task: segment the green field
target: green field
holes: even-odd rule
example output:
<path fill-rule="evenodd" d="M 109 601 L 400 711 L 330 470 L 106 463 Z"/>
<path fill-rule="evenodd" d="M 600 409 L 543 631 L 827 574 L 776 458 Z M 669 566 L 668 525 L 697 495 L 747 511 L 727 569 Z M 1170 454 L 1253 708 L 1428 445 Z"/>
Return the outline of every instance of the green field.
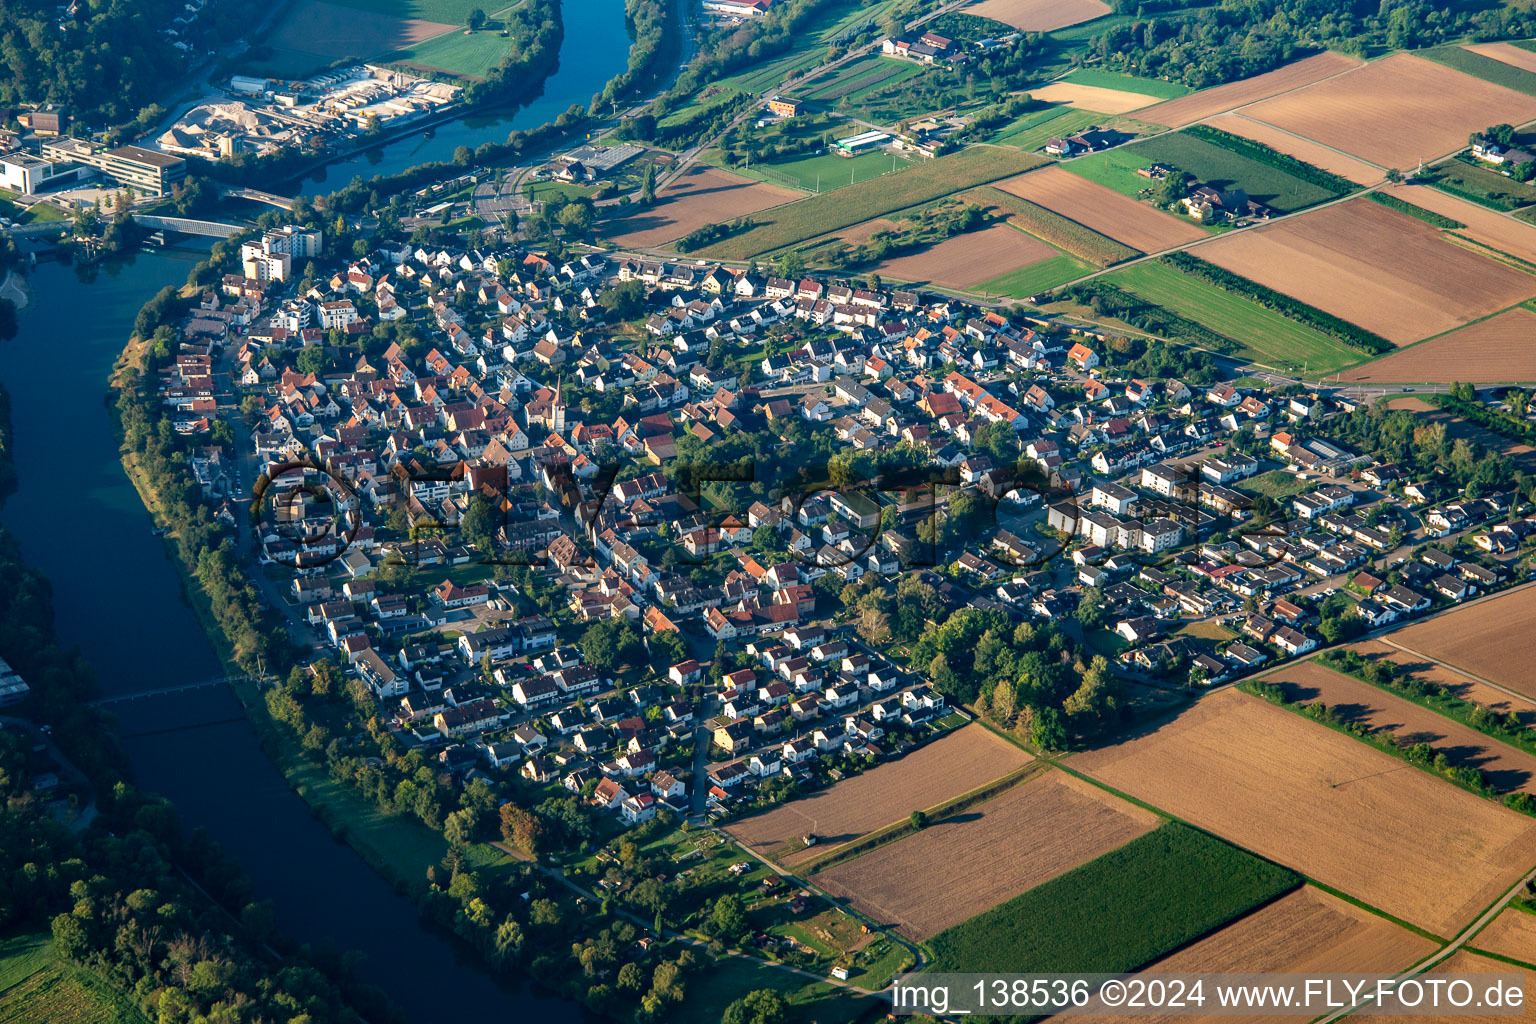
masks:
<path fill-rule="evenodd" d="M 51 940 L 43 935 L 25 936 L 0 943 L 0 997 L 0 1024 L 146 1024 L 145 1018 L 131 1002 L 113 992 L 94 976 L 57 961 L 54 957 Z M 20 941 L 27 947 L 15 955 L 4 950 Z"/>
<path fill-rule="evenodd" d="M 475 78 L 484 78 L 510 53 L 510 40 L 501 36 L 498 31 L 482 31 L 471 34 L 454 30 L 390 55 L 393 60 L 407 60 L 415 64 Z"/>
<path fill-rule="evenodd" d="M 726 1006 L 750 991 L 767 988 L 777 990 L 791 1006 L 791 1020 L 833 1024 L 842 1024 L 862 1017 L 879 1004 L 874 997 L 808 979 L 754 960 L 727 955 L 706 969 L 686 975 L 684 1000 L 676 1010 L 676 1020 L 719 1021 Z"/>
<path fill-rule="evenodd" d="M 1259 495 L 1265 495 L 1279 500 L 1299 493 L 1308 486 L 1308 482 L 1280 469 L 1276 469 L 1252 477 L 1235 485 L 1240 490 Z"/>
<path fill-rule="evenodd" d="M 825 60 L 829 44 L 862 24 L 878 24 L 899 0 L 888 0 L 867 4 L 854 0 L 843 0 L 825 6 L 813 20 L 812 26 L 800 29 L 793 36 L 795 43 L 788 52 L 766 64 L 746 70 L 719 83 L 754 93 L 776 90 L 787 75 L 802 73 Z"/>
<path fill-rule="evenodd" d="M 1097 269 L 1091 265 L 1070 255 L 1062 254 L 1010 272 L 982 283 L 977 290 L 987 293 L 995 293 L 1021 299 L 1087 275 Z"/>
<path fill-rule="evenodd" d="M 1529 71 L 1454 45 L 1445 45 L 1421 51 L 1417 55 L 1483 80 L 1517 91 L 1536 96 L 1536 75 Z"/>
<path fill-rule="evenodd" d="M 1209 143 L 1183 131 L 1159 136 L 1116 149 L 1070 161 L 1065 165 L 1076 172 L 1131 196 L 1147 185 L 1147 179 L 1134 175 L 1135 168 L 1161 163 L 1186 171 L 1199 181 L 1220 188 L 1240 188 L 1255 200 L 1282 212 L 1291 212 L 1334 198 L 1336 193 L 1253 159 Z"/>
<path fill-rule="evenodd" d="M 749 168 L 742 166 L 728 168 L 731 172 L 810 192 L 825 192 L 870 180 L 909 166 L 913 161 L 903 156 L 882 151 L 873 151 L 849 158 L 828 153 L 773 163 L 755 164 Z M 717 150 L 708 157 L 712 163 L 718 155 Z"/>
<path fill-rule="evenodd" d="M 370 13 L 454 25 L 464 25 L 470 12 L 478 8 L 494 19 L 498 13 L 513 7 L 514 3 L 496 2 L 486 3 L 482 0 L 325 0 L 332 3 L 353 8 Z"/>
<path fill-rule="evenodd" d="M 1240 354 L 1271 366 L 1306 368 L 1307 372 L 1330 373 L 1363 362 L 1366 355 L 1269 309 L 1157 261 L 1151 259 L 1111 273 L 1106 280 L 1138 296 L 1196 322 L 1243 345 Z"/>
<path fill-rule="evenodd" d="M 1296 874 L 1181 823 L 1172 822 L 933 937 L 927 944 L 933 958 L 927 969 L 938 972 L 1127 972 L 1205 934 L 1299 884 Z"/>
<path fill-rule="evenodd" d="M 796 84 L 788 93 L 816 104 L 833 106 L 846 97 L 853 101 L 876 88 L 897 83 L 922 71 L 921 67 L 913 62 L 894 58 L 871 56 Z"/>
<path fill-rule="evenodd" d="M 1056 109 L 1052 116 L 1041 119 L 1017 129 L 1012 125 L 1006 126 L 993 138 L 997 143 L 1031 151 L 1039 149 L 1053 137 L 1063 137 L 1102 123 L 1107 119 L 1103 114 L 1067 107 Z"/>
<path fill-rule="evenodd" d="M 0 939 L 0 993 L 4 992 L 53 962 L 51 938 L 48 934 L 39 932 L 14 935 Z"/>
<path fill-rule="evenodd" d="M 1192 92 L 1187 86 L 1173 82 L 1084 68 L 1073 71 L 1064 77 L 1066 81 L 1087 86 L 1137 93 L 1162 99 L 1178 98 Z"/>
<path fill-rule="evenodd" d="M 758 226 L 703 250 L 715 258 L 744 259 L 766 253 L 876 217 L 937 199 L 968 188 L 1018 174 L 1039 165 L 1042 161 L 1005 148 L 974 147 L 959 153 L 917 163 L 893 174 L 755 214 Z"/>
<path fill-rule="evenodd" d="M 1460 159 L 1451 159 L 1428 170 L 1422 180 L 1454 195 L 1502 211 L 1510 211 L 1536 202 L 1536 187 L 1504 176 L 1496 171 L 1471 164 Z"/>

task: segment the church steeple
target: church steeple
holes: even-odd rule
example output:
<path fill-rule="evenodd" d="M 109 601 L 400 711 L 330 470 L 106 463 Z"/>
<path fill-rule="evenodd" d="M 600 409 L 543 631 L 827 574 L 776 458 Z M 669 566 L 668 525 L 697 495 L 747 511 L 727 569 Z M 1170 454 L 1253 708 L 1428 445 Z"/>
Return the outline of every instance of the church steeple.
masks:
<path fill-rule="evenodd" d="M 551 431 L 563 436 L 565 429 L 565 404 L 563 398 L 563 374 L 557 377 L 557 385 L 550 413 Z"/>

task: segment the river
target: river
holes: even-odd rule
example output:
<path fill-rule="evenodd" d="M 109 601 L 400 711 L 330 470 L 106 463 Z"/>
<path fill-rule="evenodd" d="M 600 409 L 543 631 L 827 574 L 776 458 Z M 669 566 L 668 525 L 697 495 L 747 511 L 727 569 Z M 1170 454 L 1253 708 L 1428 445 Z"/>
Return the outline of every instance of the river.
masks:
<path fill-rule="evenodd" d="M 531 129 L 554 119 L 574 103 L 586 106 L 612 77 L 626 69 L 630 42 L 622 0 L 563 0 L 564 35 L 557 70 L 547 78 L 541 93 L 520 107 L 466 117 L 374 147 L 314 171 L 300 182 L 298 192 L 309 196 L 333 191 L 360 175 L 365 180 L 380 174 L 395 174 L 423 162 L 448 161 L 459 146 L 475 148 L 486 142 L 503 142 L 514 128 Z"/>

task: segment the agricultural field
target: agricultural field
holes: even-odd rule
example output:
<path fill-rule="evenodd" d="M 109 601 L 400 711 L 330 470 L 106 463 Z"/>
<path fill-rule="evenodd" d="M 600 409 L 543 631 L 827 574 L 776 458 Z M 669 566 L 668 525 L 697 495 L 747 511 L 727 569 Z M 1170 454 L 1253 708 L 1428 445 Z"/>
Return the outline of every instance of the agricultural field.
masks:
<path fill-rule="evenodd" d="M 256 68 L 263 74 L 294 77 L 318 71 L 336 60 L 348 57 L 367 59 L 386 53 L 408 49 L 427 40 L 455 30 L 463 24 L 462 15 L 448 20 L 407 13 L 416 9 L 431 10 L 455 8 L 454 4 L 441 5 L 424 0 L 419 3 L 399 2 L 378 5 L 317 0 L 302 0 L 290 9 L 260 43 L 260 47 L 271 48 L 271 56 L 256 61 Z"/>
<path fill-rule="evenodd" d="M 1366 162 L 1345 155 L 1327 147 L 1297 137 L 1239 114 L 1221 114 L 1206 120 L 1211 127 L 1251 140 L 1362 185 L 1376 185 L 1385 179 L 1384 170 Z"/>
<path fill-rule="evenodd" d="M 711 167 L 695 166 L 678 179 L 659 191 L 654 206 L 603 226 L 608 236 L 618 246 L 656 246 L 676 239 L 704 225 L 739 217 L 798 198 L 798 193 L 776 186 L 758 182 Z"/>
<path fill-rule="evenodd" d="M 1339 380 L 1360 383 L 1470 383 L 1536 382 L 1536 315 L 1522 306 L 1398 350 L 1363 365 L 1344 371 Z"/>
<path fill-rule="evenodd" d="M 1306 368 L 1308 373 L 1328 374 L 1358 363 L 1364 355 L 1332 338 L 1251 301 L 1158 261 L 1144 261 L 1110 274 L 1105 280 L 1242 344 L 1242 355 L 1269 366 Z"/>
<path fill-rule="evenodd" d="M 1448 194 L 1434 187 L 1419 185 L 1406 185 L 1391 189 L 1390 194 L 1412 204 L 1462 223 L 1466 227 L 1450 230 L 1497 254 L 1503 254 L 1536 266 L 1536 227 L 1480 205 Z"/>
<path fill-rule="evenodd" d="M 908 938 L 923 940 L 1150 831 L 1159 824 L 1156 816 L 1062 771 L 1050 771 L 945 821 L 816 874 L 818 885 L 881 923 L 893 924 Z M 912 884 L 918 878 L 930 880 L 921 886 Z"/>
<path fill-rule="evenodd" d="M 1471 945 L 1478 949 L 1513 958 L 1531 964 L 1536 964 L 1536 914 L 1513 908 L 1509 908 L 1500 913 L 1488 926 L 1471 940 Z"/>
<path fill-rule="evenodd" d="M 1017 269 L 981 282 L 979 290 L 989 295 L 999 295 L 1023 299 L 1085 276 L 1097 269 L 1071 255 L 1059 254 L 1051 258 L 1029 266 Z"/>
<path fill-rule="evenodd" d="M 0 993 L 0 1024 L 148 1024 L 130 1001 L 118 997 L 97 979 L 49 957 L 49 962 Z"/>
<path fill-rule="evenodd" d="M 1030 90 L 1031 98 L 1045 102 L 1064 104 L 1086 111 L 1093 111 L 1103 114 L 1121 114 L 1140 109 L 1156 102 L 1156 98 L 1143 93 L 1086 84 L 1070 80 L 1059 80 Z"/>
<path fill-rule="evenodd" d="M 1111 8 L 1100 0 L 982 0 L 963 9 L 964 13 L 994 20 L 1025 32 L 1046 32 L 1092 20 L 1110 13 Z"/>
<path fill-rule="evenodd" d="M 1455 45 L 1445 45 L 1428 49 L 1420 52 L 1423 57 L 1486 81 L 1520 92 L 1536 95 L 1536 74 L 1511 62 L 1478 52 L 1471 48 Z M 1516 47 L 1510 47 L 1517 52 L 1522 52 Z"/>
<path fill-rule="evenodd" d="M 1300 879 L 1293 873 L 1181 823 L 1168 823 L 931 938 L 932 971 L 1067 972 L 1121 972 L 1136 969 L 1294 887 Z"/>
<path fill-rule="evenodd" d="M 891 85 L 922 72 L 922 67 L 914 62 L 891 57 L 871 56 L 795 84 L 788 94 L 821 105 L 834 105 L 845 97 L 855 99 L 861 94 L 879 86 Z"/>
<path fill-rule="evenodd" d="M 1282 212 L 1293 212 L 1335 197 L 1337 193 L 1249 157 L 1218 146 L 1183 131 L 1161 135 L 1122 148 L 1122 155 L 1138 160 L 1137 167 L 1160 163 L 1186 171 L 1199 181 L 1221 188 L 1240 188 L 1253 199 Z M 1070 164 L 1075 170 L 1078 163 L 1092 164 L 1094 156 Z M 1145 184 L 1148 180 L 1135 175 L 1130 172 L 1135 182 Z"/>
<path fill-rule="evenodd" d="M 1051 138 L 1069 135 L 1103 122 L 1105 118 L 1096 112 L 1076 109 L 1068 106 L 1054 104 L 1044 110 L 1031 112 L 999 130 L 993 137 L 994 142 L 1031 152 L 1041 149 Z"/>
<path fill-rule="evenodd" d="M 1388 635 L 1394 644 L 1420 655 L 1438 660 L 1532 698 L 1536 700 L 1536 661 L 1530 657 L 1530 624 L 1536 620 L 1536 587 L 1528 587 L 1412 625 Z"/>
<path fill-rule="evenodd" d="M 829 232 L 937 199 L 955 192 L 1017 174 L 1040 164 L 1041 160 L 1005 148 L 974 147 L 952 155 L 921 162 L 893 174 L 799 201 L 758 217 L 760 223 L 753 229 L 709 247 L 705 252 L 718 259 L 749 259 Z M 721 211 L 723 217 L 737 216 L 750 210 Z"/>
<path fill-rule="evenodd" d="M 1404 920 L 1438 934 L 1452 934 L 1524 874 L 1536 839 L 1536 821 L 1459 789 L 1366 744 L 1233 688 L 1209 694 L 1173 719 L 1118 744 L 1071 757 L 1069 765 L 1109 785 Z"/>
<path fill-rule="evenodd" d="M 1304 886 L 1269 903 L 1142 970 L 1145 975 L 1206 972 L 1343 973 L 1397 973 L 1435 950 L 1435 942 L 1312 886 Z M 1126 1017 L 1139 1024 L 1187 1024 L 1199 1020 L 1252 1024 L 1275 1021 L 1273 1017 L 1185 1013 Z"/>
<path fill-rule="evenodd" d="M 1536 726 L 1536 698 L 1523 700 L 1471 678 L 1464 674 L 1392 646 L 1382 641 L 1366 641 L 1352 645 L 1351 649 L 1370 659 L 1384 658 L 1393 662 L 1418 679 L 1444 688 L 1462 700 L 1485 706 L 1502 717 L 1513 714 L 1527 725 Z"/>
<path fill-rule="evenodd" d="M 1080 259 L 1102 268 L 1138 255 L 1138 251 L 1091 230 L 1050 210 L 992 186 L 985 186 L 964 194 L 961 198 L 982 204 L 1006 214 L 1013 225 Z"/>
<path fill-rule="evenodd" d="M 1357 67 L 1363 62 L 1356 58 L 1329 50 L 1247 79 L 1228 83 L 1159 104 L 1141 112 L 1142 119 L 1170 127 L 1182 127 L 1200 120 L 1315 83 Z"/>
<path fill-rule="evenodd" d="M 515 2 L 485 4 L 482 0 L 331 0 L 336 3 L 356 10 L 381 14 L 404 19 L 415 19 L 460 26 L 464 24 L 472 10 L 480 8 L 494 19 L 499 12 L 516 6 Z"/>
<path fill-rule="evenodd" d="M 1144 252 L 1156 252 L 1175 245 L 1208 237 L 1199 227 L 1075 174 L 1070 169 L 1083 161 L 1078 160 L 1059 166 L 1052 166 L 1001 182 L 996 186 L 1004 191 L 1030 201 L 1123 244 Z"/>
<path fill-rule="evenodd" d="M 496 31 L 486 30 L 473 33 L 455 30 L 416 44 L 390 56 L 394 60 L 403 61 L 413 66 L 481 79 L 486 78 L 510 52 L 509 40 Z"/>
<path fill-rule="evenodd" d="M 1519 124 L 1536 117 L 1536 98 L 1486 82 L 1439 64 L 1401 52 L 1368 64 L 1346 74 L 1259 103 L 1242 111 L 1247 116 L 1385 167 L 1412 168 L 1421 160 L 1432 159 L 1465 147 L 1469 133 L 1495 123 Z"/>
<path fill-rule="evenodd" d="M 1529 72 L 1536 73 L 1536 52 L 1505 42 L 1468 44 L 1464 48 L 1482 56 L 1494 59 Z"/>
<path fill-rule="evenodd" d="M 1345 721 L 1360 724 L 1373 733 L 1389 736 L 1401 747 L 1426 742 L 1439 751 L 1443 750 L 1452 766 L 1482 769 L 1495 792 L 1536 792 L 1536 756 L 1507 745 L 1425 707 L 1345 674 L 1338 673 L 1312 659 L 1286 666 L 1263 677 L 1264 682 L 1282 687 L 1291 702 L 1323 701 Z"/>
<path fill-rule="evenodd" d="M 1536 277 L 1478 255 L 1443 238 L 1438 228 L 1362 198 L 1294 218 L 1225 236 L 1200 249 L 1200 258 L 1374 332 L 1399 345 L 1459 327 L 1536 295 Z"/>
<path fill-rule="evenodd" d="M 1060 255 L 1056 249 L 1007 223 L 996 223 L 985 228 L 948 238 L 928 248 L 887 259 L 871 267 L 884 278 L 907 282 L 921 282 L 968 291 L 997 276 L 998 268 L 1009 268 L 1009 272 L 1032 267 Z"/>
<path fill-rule="evenodd" d="M 1176 98 L 1187 95 L 1191 92 L 1190 88 L 1179 83 L 1088 68 L 1079 68 L 1064 76 L 1063 80 L 1071 83 L 1118 91 L 1137 93 L 1163 100 Z"/>
<path fill-rule="evenodd" d="M 1428 169 L 1422 180 L 1432 184 L 1435 188 L 1497 210 L 1511 211 L 1536 202 L 1536 186 L 1510 178 L 1488 167 L 1481 166 L 1469 159 L 1456 158 Z"/>
<path fill-rule="evenodd" d="M 1457 975 L 1475 974 L 1524 975 L 1524 989 L 1528 996 L 1525 1010 L 1512 1016 L 1507 1013 L 1493 1012 L 1482 1013 L 1457 1011 L 1453 1017 L 1447 1014 L 1355 1013 L 1346 1018 L 1353 1024 L 1442 1024 L 1450 1018 L 1458 1024 L 1504 1024 L 1530 1016 L 1529 994 L 1536 991 L 1536 972 L 1523 970 L 1519 967 L 1469 952 L 1463 949 L 1436 964 L 1423 977 L 1442 978 Z"/>
<path fill-rule="evenodd" d="M 974 723 L 943 737 L 899 759 L 815 793 L 729 824 L 727 831 L 743 845 L 763 856 L 775 857 L 787 866 L 810 859 L 823 848 L 846 842 L 886 825 L 965 793 L 1018 768 L 1031 760 L 1025 752 Z M 799 841 L 805 833 L 814 833 L 819 839 L 817 848 L 805 849 Z"/>

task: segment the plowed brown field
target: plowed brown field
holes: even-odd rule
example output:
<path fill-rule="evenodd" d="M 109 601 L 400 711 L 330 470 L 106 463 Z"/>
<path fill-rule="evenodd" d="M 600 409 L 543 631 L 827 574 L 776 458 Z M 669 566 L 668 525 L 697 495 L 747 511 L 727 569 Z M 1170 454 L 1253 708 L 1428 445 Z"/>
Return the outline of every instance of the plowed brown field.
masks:
<path fill-rule="evenodd" d="M 1449 1020 L 1459 1024 L 1512 1024 L 1530 1021 L 1536 1012 L 1531 1006 L 1531 998 L 1536 995 L 1536 973 L 1513 965 L 1460 950 L 1426 972 L 1421 978 L 1443 978 L 1454 975 L 1476 974 L 1523 975 L 1526 1005 L 1516 1014 L 1470 1012 L 1410 1014 L 1386 1014 L 1356 1013 L 1343 1018 L 1352 1024 L 1446 1024 Z"/>
<path fill-rule="evenodd" d="M 1459 383 L 1536 382 L 1536 315 L 1521 306 L 1343 372 L 1338 379 L 1355 382 L 1418 383 Z"/>
<path fill-rule="evenodd" d="M 1447 331 L 1536 295 L 1536 277 L 1479 255 L 1445 240 L 1436 227 L 1363 198 L 1250 230 L 1232 233 L 1198 249 L 1200 257 L 1377 333 L 1399 345 Z"/>
<path fill-rule="evenodd" d="M 1245 115 L 1384 166 L 1406 169 L 1465 147 L 1469 133 L 1500 122 L 1519 124 L 1536 117 L 1536 98 L 1405 53 L 1397 53 L 1343 75 L 1244 108 Z"/>
<path fill-rule="evenodd" d="M 1373 640 L 1351 645 L 1353 649 L 1370 659 L 1387 658 L 1420 680 L 1445 688 L 1460 699 L 1485 706 L 1502 717 L 1512 713 L 1528 726 L 1536 726 L 1536 698 L 1516 697 L 1478 681 L 1462 673 L 1430 661 L 1423 657 L 1394 647 L 1387 642 Z"/>
<path fill-rule="evenodd" d="M 1172 246 L 1206 237 L 1206 233 L 1191 223 L 1187 223 L 1153 207 L 1074 174 L 1062 167 L 1053 165 L 997 183 L 995 187 L 1038 204 L 1124 244 L 1148 253 L 1154 253 Z"/>
<path fill-rule="evenodd" d="M 1536 915 L 1522 910 L 1508 908 L 1469 942 L 1474 947 L 1529 963 L 1536 963 Z"/>
<path fill-rule="evenodd" d="M 1056 257 L 1059 251 L 1028 234 L 1005 223 L 998 223 L 981 230 L 949 238 L 925 250 L 885 260 L 872 268 L 880 274 L 900 281 L 923 282 L 956 288 L 967 289 L 1005 273 Z"/>
<path fill-rule="evenodd" d="M 1464 45 L 1464 48 L 1479 54 L 1528 71 L 1536 72 L 1536 53 L 1508 43 L 1499 42 Z"/>
<path fill-rule="evenodd" d="M 1079 84 L 1068 81 L 1060 81 L 1030 90 L 1030 96 L 1035 100 L 1043 102 L 1065 104 L 1076 108 L 1104 114 L 1121 114 L 1140 109 L 1155 101 L 1155 98 L 1144 94 Z"/>
<path fill-rule="evenodd" d="M 1244 80 L 1229 83 L 1161 103 L 1143 110 L 1138 119 L 1173 127 L 1182 127 L 1193 122 L 1311 84 L 1359 66 L 1362 62 L 1358 58 L 1328 51 Z"/>
<path fill-rule="evenodd" d="M 785 856 L 783 863 L 790 865 L 810 858 L 829 846 L 849 841 L 873 830 L 907 817 L 912 811 L 926 809 L 974 789 L 1029 762 L 1028 754 L 974 723 L 896 760 L 807 796 L 730 824 L 726 830 L 760 855 L 768 856 L 808 832 L 819 836 L 819 846 Z"/>
<path fill-rule="evenodd" d="M 1140 736 L 1071 758 L 1070 765 L 1113 787 L 1410 922 L 1441 934 L 1453 934 L 1525 872 L 1536 844 L 1536 821 L 1466 792 L 1359 741 L 1231 688 L 1208 696 L 1172 720 Z"/>
<path fill-rule="evenodd" d="M 1385 174 L 1383 169 L 1238 114 L 1223 114 L 1208 119 L 1207 123 L 1212 127 L 1246 138 L 1363 185 L 1374 185 L 1384 180 Z"/>
<path fill-rule="evenodd" d="M 924 939 L 1065 872 L 1154 828 L 1158 817 L 1062 771 L 1053 771 L 927 829 L 816 874 L 818 884 L 882 923 L 891 923 L 910 938 Z"/>
<path fill-rule="evenodd" d="M 1406 185 L 1392 188 L 1390 194 L 1420 207 L 1461 222 L 1467 226 L 1455 231 L 1489 247 L 1531 262 L 1536 262 L 1536 227 L 1507 215 L 1453 196 L 1427 185 Z"/>
<path fill-rule="evenodd" d="M 755 181 L 714 168 L 700 165 L 685 172 L 682 177 L 659 191 L 654 206 L 606 226 L 605 232 L 612 241 L 621 246 L 652 247 L 674 240 L 704 225 L 727 221 L 802 197 L 803 193 Z"/>
<path fill-rule="evenodd" d="M 1481 769 L 1498 793 L 1520 791 L 1536 793 L 1536 756 L 1509 746 L 1417 704 L 1310 660 L 1288 665 L 1263 677 L 1266 682 L 1282 686 L 1291 700 L 1300 702 L 1323 701 L 1346 721 L 1357 722 L 1374 732 L 1391 735 L 1401 746 L 1427 742 L 1456 766 Z"/>
<path fill-rule="evenodd" d="M 1536 697 L 1536 644 L 1533 640 L 1532 624 L 1536 622 L 1536 586 L 1523 589 L 1449 613 L 1390 634 L 1390 640 L 1404 648 L 1437 659 L 1530 697 Z"/>
<path fill-rule="evenodd" d="M 983 0 L 964 9 L 964 13 L 995 20 L 1023 31 L 1044 32 L 1080 23 L 1110 13 L 1111 8 L 1100 0 Z"/>
<path fill-rule="evenodd" d="M 1292 892 L 1144 969 L 1145 974 L 1214 972 L 1249 973 L 1393 973 L 1414 964 L 1436 948 L 1436 943 L 1309 885 Z M 1132 1022 L 1139 1024 L 1187 1024 L 1205 1020 L 1247 1024 L 1273 1024 L 1276 1018 L 1263 1016 L 1203 1015 L 1188 1013 L 1166 1015 L 1062 1017 L 1061 1021 Z"/>

